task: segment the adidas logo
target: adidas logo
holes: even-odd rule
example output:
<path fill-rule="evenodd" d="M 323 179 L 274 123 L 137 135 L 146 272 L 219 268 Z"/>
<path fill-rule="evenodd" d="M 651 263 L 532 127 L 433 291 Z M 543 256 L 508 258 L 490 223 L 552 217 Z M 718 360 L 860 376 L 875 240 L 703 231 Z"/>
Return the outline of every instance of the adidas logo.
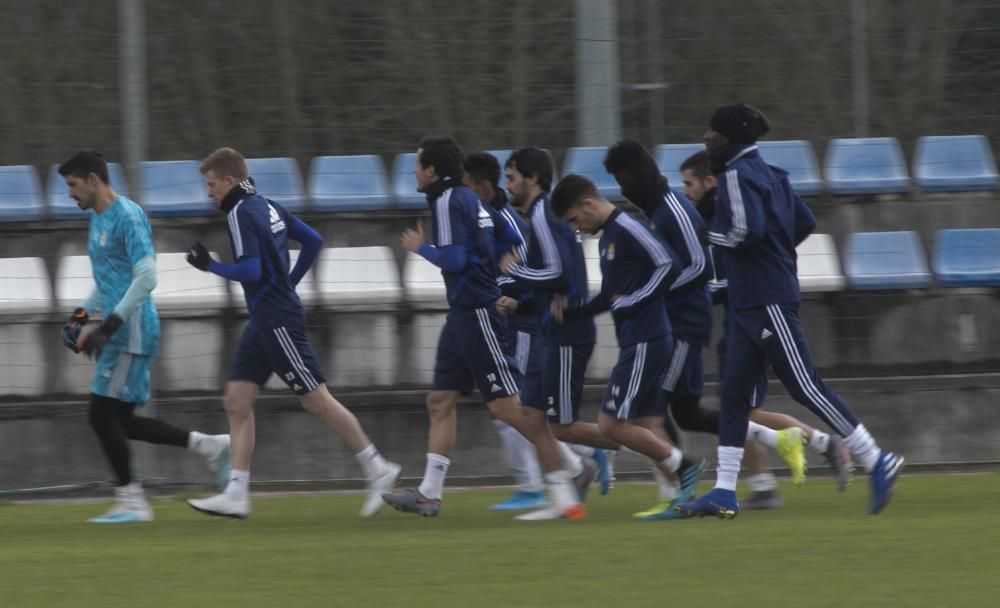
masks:
<path fill-rule="evenodd" d="M 612 399 L 606 403 L 606 407 L 612 411 L 617 411 L 617 406 L 614 400 Z"/>
<path fill-rule="evenodd" d="M 546 412 L 547 417 L 548 416 L 554 416 L 558 415 L 554 407 L 553 408 L 549 408 Z"/>
<path fill-rule="evenodd" d="M 293 390 L 297 391 L 302 389 L 302 386 L 297 383 L 293 385 Z"/>
<path fill-rule="evenodd" d="M 766 328 L 764 328 L 761 334 L 761 340 L 766 339 L 772 336 L 773 334 Z"/>
<path fill-rule="evenodd" d="M 491 392 L 499 392 L 501 389 L 497 384 L 493 383 L 490 388 Z"/>

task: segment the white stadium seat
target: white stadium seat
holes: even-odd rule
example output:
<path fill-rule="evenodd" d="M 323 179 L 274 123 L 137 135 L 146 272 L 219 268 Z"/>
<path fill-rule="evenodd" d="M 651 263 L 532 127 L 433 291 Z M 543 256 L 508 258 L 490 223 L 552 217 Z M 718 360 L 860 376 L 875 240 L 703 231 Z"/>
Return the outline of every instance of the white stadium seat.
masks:
<path fill-rule="evenodd" d="M 42 258 L 0 258 L 0 314 L 31 314 L 48 312 L 52 304 L 52 296 L 48 273 Z"/>
<path fill-rule="evenodd" d="M 833 238 L 828 234 L 813 234 L 808 237 L 797 247 L 798 261 L 798 275 L 801 292 L 811 292 L 839 291 L 843 289 L 846 281 L 842 273 Z"/>
<path fill-rule="evenodd" d="M 192 311 L 197 310 L 214 311 L 222 309 L 227 306 L 229 296 L 225 279 L 211 273 L 201 271 L 188 264 L 185 258 L 187 253 L 162 253 L 157 255 L 157 285 L 153 293 L 154 302 L 159 312 Z"/>
<path fill-rule="evenodd" d="M 420 308 L 436 308 L 447 307 L 446 287 L 440 269 L 419 255 L 411 252 L 407 256 L 403 273 L 403 281 L 407 299 L 413 305 Z"/>
<path fill-rule="evenodd" d="M 588 290 L 591 295 L 599 293 L 602 280 L 602 275 L 600 267 L 599 238 L 584 236 L 582 239 L 582 244 L 588 280 Z"/>
<path fill-rule="evenodd" d="M 398 304 L 402 297 L 398 270 L 392 250 L 388 247 L 346 247 L 322 249 L 316 270 L 316 289 L 325 304 L 331 306 L 381 306 Z"/>

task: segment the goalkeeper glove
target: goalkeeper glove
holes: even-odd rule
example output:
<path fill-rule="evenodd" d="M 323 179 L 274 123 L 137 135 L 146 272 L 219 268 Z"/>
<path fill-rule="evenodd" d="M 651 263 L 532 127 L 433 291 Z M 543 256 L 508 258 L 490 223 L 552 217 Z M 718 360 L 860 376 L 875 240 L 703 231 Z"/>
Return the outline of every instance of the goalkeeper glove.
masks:
<path fill-rule="evenodd" d="M 62 338 L 64 345 L 75 353 L 79 353 L 80 350 L 77 344 L 83 327 L 89 321 L 89 316 L 84 308 L 76 308 L 69 321 L 64 327 L 62 333 Z"/>
<path fill-rule="evenodd" d="M 212 258 L 209 252 L 205 246 L 199 242 L 196 242 L 190 249 L 186 257 L 188 263 L 202 271 L 208 271 Z"/>
<path fill-rule="evenodd" d="M 122 319 L 117 315 L 112 313 L 105 319 L 99 327 L 85 338 L 80 350 L 89 355 L 99 354 L 101 349 L 106 345 L 113 335 L 124 323 Z"/>

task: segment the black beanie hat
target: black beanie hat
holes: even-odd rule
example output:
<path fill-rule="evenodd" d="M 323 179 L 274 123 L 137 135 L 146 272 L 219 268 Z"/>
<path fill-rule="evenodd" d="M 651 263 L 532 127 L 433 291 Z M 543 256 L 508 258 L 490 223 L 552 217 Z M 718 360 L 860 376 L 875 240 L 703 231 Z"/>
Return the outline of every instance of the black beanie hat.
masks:
<path fill-rule="evenodd" d="M 728 138 L 732 143 L 741 144 L 751 144 L 764 135 L 770 130 L 770 123 L 760 110 L 748 104 L 742 103 L 724 105 L 717 109 L 713 114 L 710 121 L 710 128 Z"/>

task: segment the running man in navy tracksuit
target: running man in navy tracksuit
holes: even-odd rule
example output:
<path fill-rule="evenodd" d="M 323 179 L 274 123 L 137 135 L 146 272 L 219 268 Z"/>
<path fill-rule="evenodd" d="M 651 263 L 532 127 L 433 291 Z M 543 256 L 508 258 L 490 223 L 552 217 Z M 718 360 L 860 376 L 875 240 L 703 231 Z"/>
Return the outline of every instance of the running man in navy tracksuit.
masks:
<path fill-rule="evenodd" d="M 811 360 L 798 315 L 800 298 L 795 247 L 815 229 L 815 218 L 790 185 L 787 172 L 767 164 L 761 157 L 754 142 L 769 131 L 770 124 L 759 110 L 743 103 L 720 107 L 712 117 L 704 139 L 719 183 L 714 213 L 707 234 L 728 274 L 728 302 L 731 308 L 725 377 L 722 388 L 717 487 L 697 500 L 677 506 L 679 510 L 691 515 L 713 515 L 727 519 L 737 516 L 739 509 L 735 493 L 753 390 L 768 362 L 793 398 L 810 409 L 844 438 L 850 451 L 871 475 L 870 514 L 878 513 L 888 504 L 904 459 L 881 449 L 846 404 L 822 382 Z"/>
<path fill-rule="evenodd" d="M 662 296 L 679 277 L 677 254 L 642 222 L 628 215 L 600 195 L 591 181 L 572 173 L 561 180 L 552 194 L 552 211 L 576 229 L 589 234 L 601 233 L 599 245 L 602 282 L 600 293 L 583 304 L 569 303 L 562 297 L 552 299 L 552 314 L 557 322 L 595 315 L 610 310 L 614 321 L 620 351 L 618 360 L 610 376 L 598 418 L 599 429 L 608 438 L 646 456 L 665 478 L 679 480 L 674 505 L 690 500 L 706 462 L 691 459 L 669 441 L 663 428 L 664 404 L 659 395 L 661 382 L 670 358 L 671 334 Z"/>

